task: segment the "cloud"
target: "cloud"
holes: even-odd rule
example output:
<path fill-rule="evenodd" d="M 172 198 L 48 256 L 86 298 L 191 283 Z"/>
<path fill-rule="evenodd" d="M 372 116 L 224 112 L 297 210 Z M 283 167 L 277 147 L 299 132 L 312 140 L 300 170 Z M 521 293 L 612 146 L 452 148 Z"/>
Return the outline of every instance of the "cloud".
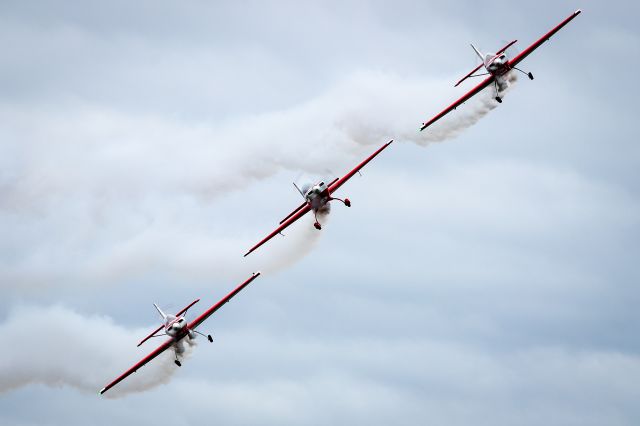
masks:
<path fill-rule="evenodd" d="M 109 317 L 97 316 L 86 317 L 60 306 L 41 307 L 25 306 L 14 309 L 0 326 L 0 339 L 13 345 L 11 350 L 6 351 L 0 362 L 0 393 L 9 391 L 31 384 L 42 384 L 52 387 L 71 387 L 84 392 L 97 392 L 149 352 L 159 341 L 149 343 L 138 349 L 135 344 L 151 330 L 129 330 L 117 325 Z M 174 355 L 173 350 L 168 350 L 113 389 L 107 396 L 120 396 L 149 389 L 168 382 L 178 369 L 173 363 Z M 181 356 L 188 356 L 192 348 L 186 344 L 186 352 Z"/>
<path fill-rule="evenodd" d="M 607 17 L 605 26 L 633 41 L 633 14 L 616 15 L 613 8 L 591 6 L 581 20 L 526 61 L 536 77 L 472 131 L 459 133 L 461 142 L 424 151 L 403 142 L 432 143 L 417 127 L 464 91 L 449 87 L 474 59 L 466 41 L 499 47 L 498 37 L 518 37 L 525 46 L 566 12 L 563 5 L 504 8 L 502 4 L 456 6 L 406 1 L 387 6 L 364 1 L 348 5 L 261 5 L 201 8 L 199 4 L 176 7 L 139 3 L 124 14 L 112 6 L 43 4 L 35 9 L 16 3 L 3 5 L 1 39 L 6 40 L 1 71 L 4 100 L 0 107 L 0 277 L 1 309 L 25 300 L 57 300 L 86 312 L 114 312 L 118 325 L 107 318 L 81 315 L 69 323 L 106 323 L 122 332 L 118 348 L 91 347 L 89 352 L 106 351 L 107 378 L 76 379 L 89 393 L 74 385 L 19 384 L 2 394 L 1 424 L 149 423 L 300 424 L 637 424 L 637 348 L 632 325 L 637 323 L 637 161 L 633 122 L 633 91 L 611 90 L 606 68 L 593 59 L 608 43 L 584 43 L 601 25 L 584 25 L 588 16 Z M 313 237 L 315 256 L 260 279 L 266 284 L 211 321 L 229 320 L 241 330 L 221 327 L 211 351 L 191 358 L 168 385 L 107 402 L 93 393 L 141 356 L 132 346 L 148 331 L 125 328 L 141 299 L 183 297 L 191 291 L 226 289 L 256 268 L 267 272 L 268 256 L 301 256 Z M 337 209 L 322 234 L 303 221 L 245 260 L 241 254 L 301 201 L 289 183 L 300 170 L 310 174 L 341 173 L 391 137 L 398 141 L 345 189 L 355 203 L 348 215 Z M 47 324 L 45 316 L 21 333 L 20 324 L 30 318 L 12 311 L 0 328 L 11 341 L 4 352 L 26 378 L 31 357 L 43 364 L 37 341 Z M 458 116 L 492 107 L 489 91 L 453 113 Z M 60 362 L 32 373 L 40 378 L 68 374 Z M 75 337 L 45 342 L 58 355 Z M 631 81 L 631 66 L 616 71 L 620 81 Z M 175 401 L 181 410 L 157 409 L 165 401 Z M 2 363 L 1 383 L 12 370 Z M 93 365 L 93 357 L 74 361 Z"/>
<path fill-rule="evenodd" d="M 78 276 L 86 283 L 107 281 L 115 276 L 158 264 L 174 266 L 176 271 L 189 275 L 196 271 L 222 272 L 210 266 L 217 264 L 238 265 L 231 273 L 247 272 L 230 254 L 235 250 L 242 255 L 252 240 L 208 232 L 207 216 L 198 213 L 218 204 L 221 197 L 283 172 L 326 174 L 328 168 L 347 170 L 376 147 L 394 137 L 422 145 L 447 139 L 474 123 L 494 107 L 490 92 L 483 93 L 434 127 L 434 131 L 418 132 L 420 117 L 430 104 L 440 107 L 442 81 L 414 79 L 379 73 L 356 73 L 323 95 L 286 110 L 212 124 L 187 122 L 152 116 L 131 116 L 94 105 L 72 104 L 58 111 L 47 108 L 0 108 L 0 114 L 9 125 L 3 130 L 5 162 L 0 184 L 4 249 L 11 248 L 15 255 L 2 259 L 0 274 L 3 283 L 20 283 L 27 286 L 72 283 Z M 314 235 L 295 248 L 313 245 Z M 196 254 L 187 261 L 186 253 Z M 375 161 L 384 161 L 384 154 Z M 182 217 L 191 217 L 189 224 Z"/>
<path fill-rule="evenodd" d="M 635 384 L 640 374 L 640 360 L 637 356 L 609 351 L 575 351 L 562 346 L 524 347 L 498 352 L 484 346 L 448 340 L 434 340 L 425 335 L 408 338 L 377 337 L 353 339 L 316 340 L 313 336 L 289 338 L 280 336 L 240 332 L 224 342 L 219 356 L 202 366 L 217 365 L 209 373 L 177 378 L 172 383 L 171 395 L 183 408 L 188 423 L 213 415 L 226 424 L 326 424 L 340 418 L 368 424 L 411 424 L 415 422 L 445 422 L 449 424 L 520 424 L 524 425 L 577 423 L 597 425 L 613 417 L 619 425 L 626 422 L 616 413 L 619 408 L 627 413 L 638 412 L 633 403 L 638 394 Z M 247 401 L 252 401 L 252 410 L 245 410 Z M 251 348 L 261 348 L 259 358 Z"/>
<path fill-rule="evenodd" d="M 428 329 L 419 335 L 395 336 L 384 334 L 326 339 L 307 332 L 304 338 L 254 328 L 227 330 L 217 337 L 220 345 L 208 355 L 213 358 L 192 357 L 181 371 L 172 364 L 172 353 L 154 360 L 105 395 L 115 397 L 152 388 L 172 380 L 170 397 L 183 408 L 183 417 L 190 423 L 214 412 L 224 423 L 237 424 L 259 420 L 266 424 L 326 423 L 337 416 L 374 424 L 394 419 L 402 423 L 422 419 L 448 419 L 453 424 L 467 424 L 472 418 L 523 424 L 539 424 L 545 418 L 555 424 L 589 419 L 595 424 L 602 420 L 608 406 L 616 406 L 630 413 L 637 398 L 635 384 L 640 376 L 640 361 L 636 356 L 608 350 L 577 350 L 562 346 L 524 346 L 505 351 L 457 340 L 454 333 L 451 339 L 436 339 Z M 148 330 L 129 330 L 116 325 L 109 318 L 94 316 L 87 317 L 64 308 L 27 306 L 14 310 L 0 326 L 0 338 L 8 342 L 19 342 L 0 359 L 0 392 L 7 392 L 32 384 L 72 388 L 82 393 L 92 394 L 140 357 L 134 343 Z M 115 400 L 112 413 L 103 413 L 106 420 L 127 407 Z M 135 406 L 143 408 L 157 400 L 137 398 Z M 101 402 L 91 395 L 80 405 L 90 407 Z M 146 415 L 150 418 L 165 414 L 151 410 Z M 243 410 L 247 400 L 254 402 L 252 410 Z M 583 406 L 583 412 L 567 409 Z M 24 418 L 38 418 L 35 412 Z"/>

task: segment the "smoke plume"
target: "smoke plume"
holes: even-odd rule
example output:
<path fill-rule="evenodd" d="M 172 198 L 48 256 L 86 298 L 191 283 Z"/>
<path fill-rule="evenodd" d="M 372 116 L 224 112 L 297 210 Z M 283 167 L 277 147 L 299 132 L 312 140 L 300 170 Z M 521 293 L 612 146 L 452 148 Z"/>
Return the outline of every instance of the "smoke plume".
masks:
<path fill-rule="evenodd" d="M 85 317 L 73 311 L 58 306 L 44 308 L 31 306 L 14 309 L 0 327 L 0 339 L 5 342 L 15 342 L 0 356 L 0 394 L 30 384 L 41 384 L 53 387 L 69 386 L 84 392 L 97 392 L 149 352 L 159 342 L 152 342 L 137 349 L 136 342 L 150 331 L 145 329 L 129 330 L 114 324 L 110 318 L 98 316 Z M 167 382 L 178 370 L 174 363 L 174 351 L 169 349 L 103 395 L 107 397 L 115 397 L 146 390 Z M 190 356 L 193 345 L 187 341 L 182 358 Z"/>
<path fill-rule="evenodd" d="M 103 283 L 144 272 L 152 268 L 180 278 L 198 275 L 199 279 L 217 274 L 227 278 L 252 269 L 276 268 L 307 252 L 321 234 L 312 229 L 301 231 L 298 245 L 291 241 L 302 223 L 286 231 L 292 252 L 288 261 L 281 258 L 247 269 L 247 263 L 241 263 L 243 253 L 267 230 L 239 235 L 221 231 L 233 226 L 225 216 L 223 228 L 210 216 L 211 210 L 233 208 L 218 202 L 220 197 L 246 188 L 277 173 L 322 175 L 330 168 L 340 175 L 387 140 L 421 145 L 448 140 L 478 121 L 497 105 L 490 87 L 422 133 L 419 125 L 462 93 L 450 91 L 450 81 L 412 78 L 372 72 L 354 74 L 320 96 L 285 110 L 209 124 L 148 116 L 132 116 L 90 105 L 78 105 L 76 111 L 0 109 L 7 133 L 21 136 L 7 139 L 4 148 L 15 157 L 29 159 L 7 163 L 0 178 L 0 210 L 6 213 L 0 229 L 4 237 L 0 248 L 15 255 L 0 260 L 0 282 L 14 286 L 68 285 L 72 283 Z M 264 217 L 259 208 L 252 208 L 256 219 Z M 375 162 L 384 160 L 384 153 Z"/>

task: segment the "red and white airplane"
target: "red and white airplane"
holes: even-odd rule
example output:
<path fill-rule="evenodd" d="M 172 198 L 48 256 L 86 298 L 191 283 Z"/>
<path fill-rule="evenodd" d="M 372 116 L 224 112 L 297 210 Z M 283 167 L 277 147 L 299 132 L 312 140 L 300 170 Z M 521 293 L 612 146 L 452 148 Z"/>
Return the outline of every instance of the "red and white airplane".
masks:
<path fill-rule="evenodd" d="M 141 345 L 152 337 L 169 336 L 167 340 L 152 352 L 133 366 L 120 376 L 100 390 L 99 394 L 103 394 L 108 390 L 133 373 L 169 348 L 173 348 L 175 352 L 175 365 L 182 366 L 177 356 L 184 352 L 183 338 L 195 339 L 196 334 L 205 335 L 195 330 L 198 326 L 225 304 L 260 275 L 260 272 L 256 272 L 247 280 L 241 284 L 226 296 L 195 319 L 189 324 L 185 317 L 186 311 L 201 299 L 198 299 L 191 303 L 176 314 L 177 315 L 165 314 L 157 305 L 153 304 L 165 321 L 164 323 L 141 341 L 137 346 Z M 213 341 L 212 335 L 207 335 L 209 342 Z M 156 334 L 163 329 L 165 330 L 163 334 Z"/>
<path fill-rule="evenodd" d="M 314 228 L 320 230 L 321 226 L 317 218 L 317 213 L 329 210 L 329 201 L 336 200 L 342 202 L 345 206 L 350 207 L 351 203 L 348 198 L 342 199 L 334 197 L 333 193 L 375 157 L 392 143 L 393 139 L 385 144 L 343 177 L 335 179 L 327 185 L 323 180 L 312 185 L 305 185 L 301 190 L 294 182 L 294 185 L 305 201 L 280 222 L 280 226 L 253 247 L 244 255 L 245 257 L 268 241 L 310 211 L 313 211 L 315 218 Z"/>
<path fill-rule="evenodd" d="M 526 74 L 532 81 L 534 77 L 532 73 L 526 73 L 515 66 L 519 63 L 582 12 L 577 10 L 555 27 L 519 54 L 510 60 L 506 56 L 505 51 L 518 41 L 513 40 L 494 54 L 488 54 L 484 55 L 472 45 L 471 46 L 483 62 L 454 85 L 457 86 L 468 78 L 489 75 L 489 76 L 474 88 L 430 120 L 422 125 L 421 130 L 423 130 L 449 113 L 491 84 L 495 86 L 495 98 L 500 104 L 502 100 L 499 93 L 506 88 L 508 75 L 513 69 Z M 484 66 L 486 72 L 481 74 L 473 74 Z"/>

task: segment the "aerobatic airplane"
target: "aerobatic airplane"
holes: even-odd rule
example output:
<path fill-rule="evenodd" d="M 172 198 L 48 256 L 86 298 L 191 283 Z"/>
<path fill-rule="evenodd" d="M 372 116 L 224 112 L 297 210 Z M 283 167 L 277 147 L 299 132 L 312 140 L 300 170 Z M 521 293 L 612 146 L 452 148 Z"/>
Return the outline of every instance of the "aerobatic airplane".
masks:
<path fill-rule="evenodd" d="M 507 58 L 505 51 L 518 41 L 513 40 L 494 54 L 488 54 L 484 55 L 472 45 L 471 46 L 483 62 L 454 85 L 457 86 L 468 78 L 489 75 L 488 77 L 470 91 L 463 96 L 423 125 L 420 130 L 423 130 L 449 113 L 491 84 L 493 84 L 495 89 L 495 100 L 501 103 L 500 92 L 506 88 L 508 75 L 513 69 L 527 75 L 532 81 L 534 77 L 531 71 L 527 73 L 516 67 L 518 64 L 568 23 L 581 13 L 581 10 L 577 10 L 563 21 L 511 60 Z M 486 72 L 481 74 L 474 74 L 483 66 Z"/>
<path fill-rule="evenodd" d="M 177 356 L 184 352 L 184 338 L 194 339 L 196 334 L 205 335 L 196 330 L 197 327 L 249 284 L 260 275 L 260 272 L 256 272 L 247 280 L 236 288 L 230 293 L 195 319 L 189 324 L 185 317 L 186 311 L 200 300 L 199 298 L 180 311 L 176 315 L 166 314 L 155 304 L 153 304 L 163 318 L 163 324 L 142 340 L 137 346 L 141 345 L 152 337 L 170 336 L 165 342 L 144 358 L 120 376 L 103 388 L 99 393 L 103 394 L 108 390 L 133 373 L 169 348 L 173 348 L 175 352 L 175 364 L 179 367 L 182 365 Z M 209 342 L 213 341 L 212 335 L 207 335 Z M 155 334 L 163 329 L 164 329 L 164 334 Z"/>
<path fill-rule="evenodd" d="M 317 218 L 317 213 L 328 210 L 330 201 L 334 200 L 342 202 L 345 206 L 350 207 L 351 203 L 348 198 L 342 199 L 334 197 L 333 193 L 375 157 L 393 142 L 393 140 L 385 144 L 343 177 L 335 179 L 327 185 L 323 180 L 312 185 L 306 185 L 301 189 L 294 183 L 295 187 L 304 199 L 303 203 L 281 221 L 279 227 L 254 246 L 244 255 L 245 257 L 275 236 L 310 211 L 314 212 L 315 220 L 314 227 L 320 231 L 321 226 Z"/>

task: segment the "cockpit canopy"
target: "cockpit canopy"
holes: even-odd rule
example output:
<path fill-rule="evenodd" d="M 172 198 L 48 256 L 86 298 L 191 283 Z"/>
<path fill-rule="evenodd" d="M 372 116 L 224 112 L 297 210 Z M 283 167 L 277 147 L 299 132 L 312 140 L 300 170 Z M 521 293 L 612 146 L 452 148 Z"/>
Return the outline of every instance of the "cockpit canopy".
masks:
<path fill-rule="evenodd" d="M 304 193 L 306 198 L 311 199 L 309 198 L 314 198 L 319 195 L 327 189 L 327 186 L 324 181 L 322 181 L 312 186 L 310 185 L 306 186 L 306 190 Z"/>

